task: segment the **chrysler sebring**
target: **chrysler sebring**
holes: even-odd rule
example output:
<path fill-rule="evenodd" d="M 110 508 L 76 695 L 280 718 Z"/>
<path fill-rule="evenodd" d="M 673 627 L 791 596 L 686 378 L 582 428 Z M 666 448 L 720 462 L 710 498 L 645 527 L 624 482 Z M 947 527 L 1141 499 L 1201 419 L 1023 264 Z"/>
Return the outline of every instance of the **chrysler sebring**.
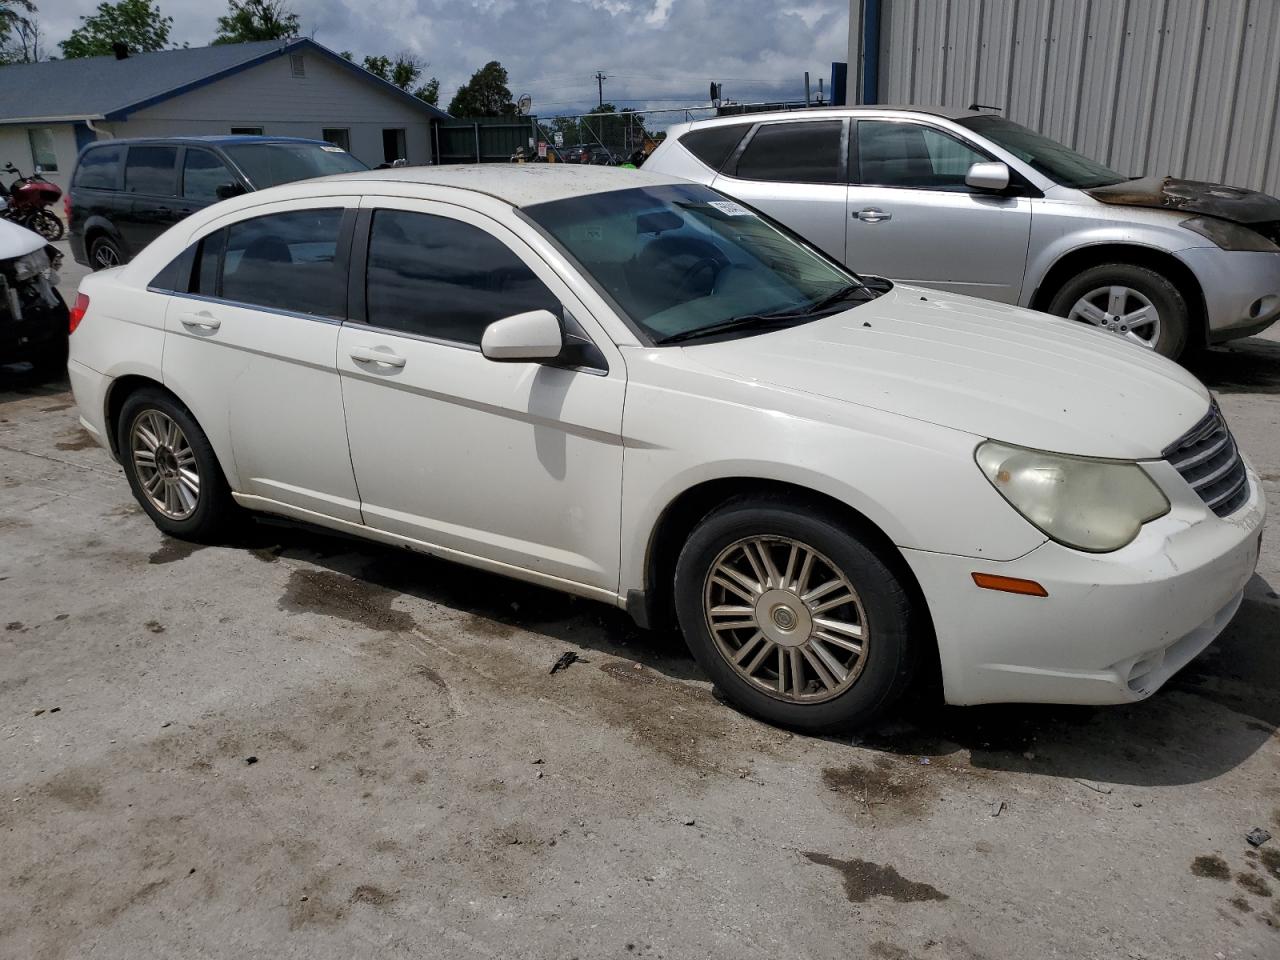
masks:
<path fill-rule="evenodd" d="M 884 711 L 923 668 L 940 671 L 947 701 L 1131 702 L 1146 697 L 1213 640 L 1235 613 L 1257 559 L 1265 506 L 1260 485 L 1204 386 L 1153 351 L 1066 320 L 957 295 L 862 278 L 787 230 L 705 186 L 641 172 L 528 166 L 368 171 L 265 190 L 217 204 L 174 226 L 129 264 L 85 278 L 72 312 L 70 374 L 83 425 L 122 463 L 136 499 L 164 533 L 194 540 L 219 539 L 244 510 L 283 515 L 623 606 L 643 625 L 677 623 L 705 673 L 742 709 L 808 731 L 850 729 Z"/>

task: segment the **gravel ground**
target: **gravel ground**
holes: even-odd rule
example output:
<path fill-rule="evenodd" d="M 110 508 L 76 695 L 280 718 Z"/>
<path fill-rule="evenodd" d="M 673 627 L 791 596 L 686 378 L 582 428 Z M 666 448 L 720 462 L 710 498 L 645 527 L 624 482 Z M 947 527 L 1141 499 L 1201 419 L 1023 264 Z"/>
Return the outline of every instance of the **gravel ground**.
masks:
<path fill-rule="evenodd" d="M 35 958 L 667 957 L 862 957 L 880 960 L 1003 958 L 1268 958 L 1280 956 L 1280 838 L 1254 851 L 1243 837 L 1255 825 L 1280 835 L 1280 528 L 1273 521 L 1241 611 L 1222 639 L 1148 702 L 1123 708 L 938 708 L 919 703 L 856 742 L 791 735 L 748 719 L 719 703 L 678 640 L 637 631 L 621 612 L 514 582 L 295 526 L 260 524 L 241 546 L 201 548 L 163 538 L 134 503 L 119 468 L 81 432 L 66 384 L 39 385 L 0 370 L 0 957 Z M 1280 335 L 1216 350 L 1196 368 L 1218 395 L 1239 439 L 1280 504 Z M 548 667 L 566 650 L 586 659 L 552 676 Z"/>

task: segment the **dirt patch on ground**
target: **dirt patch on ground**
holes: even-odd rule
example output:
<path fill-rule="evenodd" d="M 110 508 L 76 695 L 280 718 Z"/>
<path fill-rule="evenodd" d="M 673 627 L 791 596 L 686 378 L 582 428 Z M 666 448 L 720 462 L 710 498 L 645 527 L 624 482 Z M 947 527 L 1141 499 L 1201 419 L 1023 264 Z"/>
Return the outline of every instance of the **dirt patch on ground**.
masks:
<path fill-rule="evenodd" d="M 1230 880 L 1230 867 L 1222 857 L 1215 855 L 1202 855 L 1196 857 L 1192 862 L 1190 869 L 1192 874 L 1201 877 L 1223 881 Z"/>
<path fill-rule="evenodd" d="M 803 854 L 811 862 L 836 869 L 843 877 L 845 894 L 849 902 L 864 903 L 875 897 L 884 897 L 899 902 L 944 901 L 950 898 L 930 884 L 906 879 L 891 865 L 881 865 L 857 859 L 843 860 L 819 853 L 807 852 Z"/>
<path fill-rule="evenodd" d="M 1270 886 L 1264 878 L 1248 873 L 1241 872 L 1236 875 L 1236 883 L 1254 896 L 1266 898 L 1272 897 L 1272 891 Z"/>
<path fill-rule="evenodd" d="M 61 440 L 55 443 L 55 447 L 59 450 L 68 451 L 75 451 L 89 449 L 98 446 L 96 439 L 86 431 L 82 429 L 66 436 Z"/>
<path fill-rule="evenodd" d="M 363 884 L 356 887 L 348 901 L 352 903 L 365 903 L 380 907 L 394 902 L 395 896 L 374 885 Z"/>
<path fill-rule="evenodd" d="M 392 602 L 398 597 L 398 593 L 383 587 L 330 571 L 299 569 L 292 572 L 284 594 L 277 603 L 280 610 L 290 613 L 312 613 L 341 619 L 381 632 L 403 632 L 413 630 L 417 625 L 413 617 L 407 612 L 392 609 Z"/>

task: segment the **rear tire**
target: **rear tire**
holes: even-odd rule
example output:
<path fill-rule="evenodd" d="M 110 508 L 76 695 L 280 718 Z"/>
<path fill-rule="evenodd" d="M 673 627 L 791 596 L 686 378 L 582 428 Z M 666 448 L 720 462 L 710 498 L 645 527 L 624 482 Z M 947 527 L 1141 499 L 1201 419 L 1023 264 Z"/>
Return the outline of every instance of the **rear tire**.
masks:
<path fill-rule="evenodd" d="M 1106 263 L 1086 269 L 1063 285 L 1049 302 L 1048 313 L 1078 320 L 1138 343 L 1174 360 L 1181 356 L 1188 342 L 1191 327 L 1190 308 L 1178 287 L 1162 274 L 1147 267 L 1123 263 Z"/>
<path fill-rule="evenodd" d="M 812 732 L 846 732 L 881 717 L 910 685 L 928 639 L 923 623 L 902 583 L 890 567 L 836 512 L 787 498 L 759 496 L 733 499 L 707 516 L 692 532 L 677 561 L 674 585 L 678 620 L 692 653 L 725 697 L 739 708 L 767 722 Z"/>
<path fill-rule="evenodd" d="M 92 240 L 89 246 L 89 263 L 92 270 L 96 271 L 123 264 L 125 260 L 123 252 L 118 244 L 108 236 L 98 236 Z"/>
<path fill-rule="evenodd" d="M 207 437 L 186 408 L 170 394 L 157 388 L 142 388 L 125 399 L 117 425 L 117 449 L 134 497 L 161 531 L 177 538 L 206 543 L 224 542 L 235 535 L 241 512 L 231 497 L 228 484 Z"/>
<path fill-rule="evenodd" d="M 55 242 L 62 239 L 65 228 L 62 222 L 56 215 L 49 211 L 41 209 L 33 212 L 27 220 L 25 225 L 49 242 Z"/>

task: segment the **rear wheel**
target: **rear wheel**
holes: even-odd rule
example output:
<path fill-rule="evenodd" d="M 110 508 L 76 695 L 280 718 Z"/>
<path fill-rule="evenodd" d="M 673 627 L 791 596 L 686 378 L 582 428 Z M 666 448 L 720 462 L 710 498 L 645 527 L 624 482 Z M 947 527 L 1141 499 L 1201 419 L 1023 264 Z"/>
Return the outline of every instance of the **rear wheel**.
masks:
<path fill-rule="evenodd" d="M 678 619 L 691 651 L 727 698 L 741 709 L 770 722 L 815 732 L 847 731 L 881 716 L 911 683 L 924 641 L 910 597 L 889 565 L 833 512 L 779 498 L 740 498 L 725 505 L 704 519 L 690 536 L 677 563 L 675 589 Z"/>
<path fill-rule="evenodd" d="M 232 533 L 239 514 L 211 445 L 189 411 L 172 396 L 159 389 L 144 388 L 128 396 L 123 405 L 117 426 L 117 441 L 120 458 L 135 498 L 163 533 L 204 543 L 224 540 Z"/>
<path fill-rule="evenodd" d="M 98 236 L 91 241 L 89 248 L 90 268 L 96 271 L 120 265 L 124 262 L 124 256 L 118 244 L 110 238 L 105 236 Z"/>
<path fill-rule="evenodd" d="M 1179 357 L 1186 346 L 1190 329 L 1190 312 L 1184 296 L 1167 277 L 1149 268 L 1133 264 L 1111 263 L 1089 268 L 1067 282 L 1052 298 L 1048 312 L 1097 327 L 1174 359 Z"/>

